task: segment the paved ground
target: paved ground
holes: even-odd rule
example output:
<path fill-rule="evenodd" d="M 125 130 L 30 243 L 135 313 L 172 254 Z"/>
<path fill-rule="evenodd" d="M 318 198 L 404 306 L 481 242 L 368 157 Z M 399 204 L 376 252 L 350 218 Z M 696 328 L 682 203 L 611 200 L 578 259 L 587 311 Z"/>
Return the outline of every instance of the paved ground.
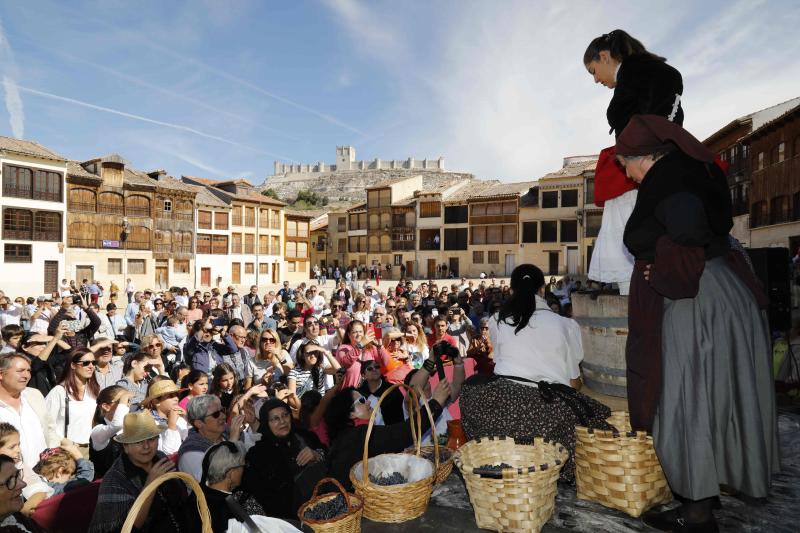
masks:
<path fill-rule="evenodd" d="M 797 524 L 800 501 L 800 403 L 784 405 L 780 410 L 779 425 L 782 453 L 782 472 L 774 478 L 773 486 L 767 501 L 763 506 L 750 506 L 732 497 L 722 496 L 722 510 L 715 512 L 722 531 L 756 533 L 797 533 L 800 529 Z M 422 518 L 402 524 L 381 524 L 363 520 L 362 529 L 363 533 L 416 532 L 467 533 L 482 531 L 476 525 L 467 494 L 460 476 L 455 471 L 446 482 L 435 490 L 429 509 Z M 574 488 L 560 485 L 554 515 L 542 531 L 546 533 L 576 532 L 595 533 L 630 533 L 652 531 L 639 520 L 593 503 L 577 500 Z"/>

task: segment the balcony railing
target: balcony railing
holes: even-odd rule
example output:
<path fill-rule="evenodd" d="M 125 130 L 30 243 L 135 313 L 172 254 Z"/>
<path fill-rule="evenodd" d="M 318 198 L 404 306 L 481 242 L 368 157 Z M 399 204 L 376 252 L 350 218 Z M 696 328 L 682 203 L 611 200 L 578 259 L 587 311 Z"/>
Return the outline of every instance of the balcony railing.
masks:
<path fill-rule="evenodd" d="M 243 217 L 234 215 L 232 218 L 232 225 L 235 226 L 242 226 L 242 218 Z"/>
<path fill-rule="evenodd" d="M 36 190 L 32 190 L 28 187 L 18 187 L 13 184 L 3 184 L 3 195 L 6 196 L 21 198 L 28 198 L 36 200 L 52 201 L 57 202 L 61 202 L 61 192 L 52 192 Z"/>
<path fill-rule="evenodd" d="M 485 224 L 508 223 L 516 223 L 518 219 L 517 214 L 506 214 L 504 215 L 492 215 L 470 216 L 469 223 L 470 225 L 479 224 Z"/>
<path fill-rule="evenodd" d="M 31 235 L 32 233 L 30 228 L 26 229 L 3 229 L 3 238 L 8 239 L 31 240 Z"/>
<path fill-rule="evenodd" d="M 198 222 L 198 229 L 205 229 L 210 230 L 212 229 L 212 225 L 210 221 L 208 222 Z"/>
<path fill-rule="evenodd" d="M 61 241 L 61 232 L 58 230 L 42 231 L 38 231 L 34 230 L 33 235 L 33 241 Z"/>
<path fill-rule="evenodd" d="M 249 245 L 245 245 L 244 249 L 244 253 L 247 254 L 255 254 L 255 246 L 251 244 Z"/>
<path fill-rule="evenodd" d="M 98 212 L 101 213 L 112 214 L 125 215 L 125 210 L 124 205 L 110 204 L 98 203 Z"/>
<path fill-rule="evenodd" d="M 129 240 L 124 242 L 124 248 L 131 250 L 148 250 L 151 248 L 151 244 L 149 240 L 145 241 L 135 241 Z"/>
<path fill-rule="evenodd" d="M 116 242 L 119 246 L 103 246 L 103 239 L 68 237 L 67 242 L 67 247 L 78 248 L 85 248 L 96 249 L 100 248 L 105 249 L 112 249 L 144 250 L 151 250 L 151 244 L 149 240 L 145 241 L 131 241 L 133 240 L 124 241 L 116 239 L 112 240 L 105 240 L 108 242 Z"/>
<path fill-rule="evenodd" d="M 96 204 L 93 202 L 78 202 L 70 201 L 68 207 L 70 211 L 75 212 L 88 212 L 92 213 L 96 212 Z"/>
<path fill-rule="evenodd" d="M 271 228 L 274 229 L 281 229 L 281 224 L 280 219 L 276 219 L 278 220 L 273 220 L 271 223 Z"/>
<path fill-rule="evenodd" d="M 392 250 L 400 251 L 401 250 L 414 250 L 416 245 L 415 241 L 408 241 L 402 240 L 404 241 L 392 241 Z"/>
<path fill-rule="evenodd" d="M 250 227 L 255 227 L 255 217 L 247 217 L 245 220 L 245 226 Z"/>

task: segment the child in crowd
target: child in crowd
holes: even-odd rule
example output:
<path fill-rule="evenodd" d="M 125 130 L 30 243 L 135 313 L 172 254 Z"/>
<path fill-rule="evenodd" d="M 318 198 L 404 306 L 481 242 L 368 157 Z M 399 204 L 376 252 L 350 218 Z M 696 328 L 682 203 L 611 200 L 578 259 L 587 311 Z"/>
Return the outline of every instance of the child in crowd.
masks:
<path fill-rule="evenodd" d="M 91 461 L 84 459 L 78 447 L 68 439 L 62 439 L 60 447 L 47 449 L 40 454 L 40 459 L 33 471 L 46 479 L 48 484 L 53 490 L 53 495 L 57 495 L 90 483 L 94 478 L 94 466 Z"/>
<path fill-rule="evenodd" d="M 174 316 L 170 316 L 166 321 L 165 325 L 156 329 L 156 333 L 160 334 L 165 344 L 177 351 L 180 345 L 187 335 L 187 331 L 185 327 L 180 327 L 178 318 Z"/>
<path fill-rule="evenodd" d="M 23 474 L 23 481 L 27 484 L 21 493 L 26 501 L 22 509 L 23 514 L 30 513 L 43 500 L 53 495 L 53 490 L 46 481 L 38 475 L 28 466 L 23 464 L 20 446 L 20 434 L 14 426 L 6 422 L 0 423 L 0 454 L 10 457 L 16 461 L 17 467 L 21 469 Z"/>

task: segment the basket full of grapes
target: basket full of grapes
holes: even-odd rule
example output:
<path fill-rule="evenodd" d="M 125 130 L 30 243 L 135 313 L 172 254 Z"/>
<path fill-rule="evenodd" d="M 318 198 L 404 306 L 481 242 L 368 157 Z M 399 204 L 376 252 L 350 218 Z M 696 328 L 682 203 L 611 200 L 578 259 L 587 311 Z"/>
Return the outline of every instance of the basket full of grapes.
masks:
<path fill-rule="evenodd" d="M 308 526 L 316 533 L 361 533 L 361 520 L 363 512 L 363 503 L 358 496 L 348 493 L 336 479 L 330 478 L 324 478 L 317 483 L 310 500 L 301 506 L 298 512 L 298 516 L 302 524 Z M 321 487 L 327 483 L 335 485 L 339 492 L 331 492 L 320 495 L 318 493 Z"/>

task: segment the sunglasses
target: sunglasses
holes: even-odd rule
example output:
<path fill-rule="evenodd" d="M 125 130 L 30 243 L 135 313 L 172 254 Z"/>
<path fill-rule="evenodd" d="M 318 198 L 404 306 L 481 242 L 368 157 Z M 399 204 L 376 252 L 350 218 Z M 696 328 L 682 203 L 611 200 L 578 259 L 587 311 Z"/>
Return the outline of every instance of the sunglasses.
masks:
<path fill-rule="evenodd" d="M 211 417 L 215 419 L 217 419 L 221 417 L 219 416 L 224 416 L 224 411 L 221 409 L 208 414 L 203 418 L 207 417 Z"/>
<path fill-rule="evenodd" d="M 24 347 L 41 346 L 47 345 L 49 343 L 46 341 L 28 341 L 24 346 Z"/>
<path fill-rule="evenodd" d="M 365 371 L 370 371 L 377 370 L 380 368 L 376 365 L 365 365 L 364 368 Z"/>
<path fill-rule="evenodd" d="M 487 326 L 483 326 L 479 329 L 484 330 L 489 330 L 489 327 Z"/>
<path fill-rule="evenodd" d="M 351 408 L 356 406 L 358 404 L 367 404 L 367 399 L 364 397 L 362 396 L 353 402 Z"/>
<path fill-rule="evenodd" d="M 161 343 L 157 343 L 149 345 L 145 348 L 150 349 L 151 349 L 163 347 L 163 344 Z"/>
<path fill-rule="evenodd" d="M 312 326 L 319 325 L 319 322 L 317 321 L 306 321 L 305 324 L 307 326 Z"/>
<path fill-rule="evenodd" d="M 277 342 L 275 338 L 273 337 L 262 337 L 261 340 L 262 343 L 275 343 Z"/>
<path fill-rule="evenodd" d="M 83 360 L 81 361 L 77 361 L 75 364 L 82 367 L 94 366 L 96 362 L 95 360 Z"/>

